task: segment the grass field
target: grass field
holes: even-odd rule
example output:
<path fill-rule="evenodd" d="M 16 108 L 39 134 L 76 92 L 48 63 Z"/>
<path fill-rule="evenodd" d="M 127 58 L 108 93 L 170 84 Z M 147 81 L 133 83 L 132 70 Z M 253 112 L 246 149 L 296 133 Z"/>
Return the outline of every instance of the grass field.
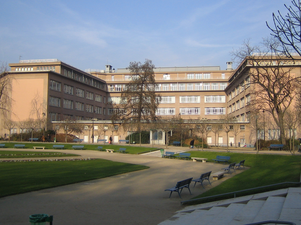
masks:
<path fill-rule="evenodd" d="M 225 181 L 220 185 L 216 187 L 209 190 L 201 195 L 196 197 L 197 198 L 215 195 L 230 192 L 251 188 L 267 185 L 278 183 L 287 182 L 300 182 L 301 162 L 301 156 L 291 155 L 275 155 L 253 154 L 228 153 L 212 152 L 205 152 L 191 151 L 191 157 L 197 157 L 208 158 L 207 162 L 213 162 L 212 158 L 213 160 L 218 155 L 230 156 L 231 158 L 230 162 L 238 162 L 245 159 L 245 166 L 250 167 L 250 168 L 232 178 Z"/>
<path fill-rule="evenodd" d="M 96 160 L 83 161 L 45 162 L 37 162 L 15 163 L 0 163 L 0 197 L 32 191 L 53 187 L 75 183 L 96 179 L 103 178 L 129 172 L 146 169 L 146 166 L 115 162 L 107 160 L 98 159 Z"/>
<path fill-rule="evenodd" d="M 158 149 L 156 148 L 142 147 L 138 145 L 113 145 L 105 144 L 107 145 L 99 144 L 93 144 L 71 143 L 56 143 L 42 142 L 44 143 L 38 142 L 25 142 L 21 143 L 13 142 L 5 142 L 5 148 L 3 148 L 3 150 L 6 148 L 14 148 L 15 143 L 16 144 L 25 144 L 25 148 L 23 149 L 33 149 L 33 146 L 45 146 L 45 149 L 53 149 L 53 145 L 64 145 L 64 149 L 68 150 L 67 149 L 71 150 L 73 145 L 82 145 L 84 146 L 84 150 L 98 150 L 97 147 L 99 146 L 103 146 L 104 152 L 106 148 L 117 150 L 121 147 L 126 148 L 126 152 L 130 154 L 139 154 L 156 150 Z"/>

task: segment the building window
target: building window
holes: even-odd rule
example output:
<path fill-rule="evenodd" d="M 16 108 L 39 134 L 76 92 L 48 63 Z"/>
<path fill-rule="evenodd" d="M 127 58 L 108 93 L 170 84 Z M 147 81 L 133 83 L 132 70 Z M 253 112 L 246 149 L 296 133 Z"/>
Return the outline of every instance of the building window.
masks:
<path fill-rule="evenodd" d="M 185 84 L 179 84 L 179 91 L 185 91 Z"/>
<path fill-rule="evenodd" d="M 76 102 L 75 105 L 75 109 L 79 111 L 84 111 L 84 103 L 78 102 Z"/>
<path fill-rule="evenodd" d="M 175 108 L 158 108 L 156 112 L 156 115 L 175 115 Z"/>
<path fill-rule="evenodd" d="M 51 106 L 60 107 L 61 105 L 61 99 L 59 98 L 50 96 L 49 101 L 49 105 Z"/>
<path fill-rule="evenodd" d="M 187 90 L 193 90 L 193 84 L 191 83 L 189 84 L 187 84 Z"/>
<path fill-rule="evenodd" d="M 164 104 L 175 103 L 175 96 L 163 96 L 162 95 L 160 104 Z"/>
<path fill-rule="evenodd" d="M 176 84 L 170 84 L 171 88 L 171 91 L 177 91 L 178 89 L 178 84 L 174 83 Z"/>
<path fill-rule="evenodd" d="M 187 79 L 194 79 L 194 74 L 187 74 Z"/>
<path fill-rule="evenodd" d="M 202 90 L 203 84 L 204 83 L 196 83 L 195 86 L 195 90 Z"/>
<path fill-rule="evenodd" d="M 97 107 L 96 105 L 95 109 L 95 113 L 98 114 L 102 114 L 102 107 Z"/>
<path fill-rule="evenodd" d="M 170 80 L 170 74 L 164 74 L 163 76 L 163 80 Z"/>
<path fill-rule="evenodd" d="M 180 96 L 180 103 L 200 103 L 200 96 Z"/>
<path fill-rule="evenodd" d="M 240 130 L 245 130 L 245 125 L 240 125 Z"/>
<path fill-rule="evenodd" d="M 121 100 L 121 97 L 108 97 L 108 103 L 119 104 L 120 104 Z"/>
<path fill-rule="evenodd" d="M 227 83 L 220 83 L 220 90 L 225 90 L 226 86 L 227 88 Z"/>
<path fill-rule="evenodd" d="M 204 75 L 203 73 L 204 79 L 210 79 L 211 74 L 209 73 L 205 73 Z"/>
<path fill-rule="evenodd" d="M 200 108 L 196 107 L 197 108 L 180 108 L 180 114 L 183 115 L 200 115 Z"/>
<path fill-rule="evenodd" d="M 94 96 L 95 95 L 91 92 L 87 91 L 86 94 L 86 98 L 90 100 L 93 100 Z"/>
<path fill-rule="evenodd" d="M 93 107 L 94 109 L 93 105 L 86 104 L 86 112 L 93 113 Z"/>
<path fill-rule="evenodd" d="M 225 79 L 225 74 L 223 72 L 221 75 L 222 80 L 223 79 Z"/>
<path fill-rule="evenodd" d="M 247 96 L 246 94 L 246 105 L 249 105 L 251 100 L 251 97 L 249 93 Z"/>
<path fill-rule="evenodd" d="M 95 101 L 100 102 L 102 102 L 102 96 L 97 94 L 95 96 Z"/>
<path fill-rule="evenodd" d="M 50 86 L 49 86 L 51 90 L 60 91 L 61 91 L 61 83 L 53 80 L 50 80 Z"/>
<path fill-rule="evenodd" d="M 202 79 L 202 74 L 195 74 L 195 79 Z"/>
<path fill-rule="evenodd" d="M 207 96 L 203 97 L 205 98 L 205 103 L 225 103 L 226 99 L 225 96 Z"/>
<path fill-rule="evenodd" d="M 68 85 L 64 85 L 64 93 L 68 94 L 73 95 L 73 87 Z"/>
<path fill-rule="evenodd" d="M 218 90 L 218 88 L 219 84 L 217 83 L 213 83 L 212 86 L 213 91 L 214 90 Z"/>
<path fill-rule="evenodd" d="M 156 84 L 155 87 L 155 91 L 161 91 L 161 84 Z"/>
<path fill-rule="evenodd" d="M 205 115 L 224 115 L 225 113 L 225 108 L 210 107 L 206 107 L 205 110 Z"/>
<path fill-rule="evenodd" d="M 115 85 L 115 91 L 117 92 L 121 92 L 122 90 L 122 85 Z"/>
<path fill-rule="evenodd" d="M 84 92 L 85 94 L 84 90 L 77 88 L 76 89 L 76 96 L 80 97 L 84 97 Z"/>
<path fill-rule="evenodd" d="M 203 90 L 210 90 L 210 83 L 204 83 Z"/>
<path fill-rule="evenodd" d="M 163 91 L 168 91 L 169 89 L 169 84 L 163 84 Z"/>
<path fill-rule="evenodd" d="M 63 102 L 63 108 L 69 109 L 73 109 L 73 101 L 72 100 L 64 99 Z"/>

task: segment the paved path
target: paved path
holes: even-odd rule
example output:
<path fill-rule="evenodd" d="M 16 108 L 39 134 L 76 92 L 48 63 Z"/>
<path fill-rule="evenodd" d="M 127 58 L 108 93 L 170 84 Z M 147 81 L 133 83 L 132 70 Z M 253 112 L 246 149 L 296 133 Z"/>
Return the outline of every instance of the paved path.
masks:
<path fill-rule="evenodd" d="M 204 190 L 200 185 L 191 188 L 192 194 L 191 196 L 187 190 L 182 191 L 182 200 L 175 193 L 168 199 L 169 193 L 163 190 L 174 186 L 177 181 L 190 177 L 198 178 L 201 173 L 212 170 L 213 172 L 217 171 L 226 166 L 222 164 L 194 162 L 185 160 L 165 159 L 148 155 L 136 155 L 91 151 L 87 150 L 83 151 L 77 150 L 63 150 L 67 153 L 75 153 L 80 154 L 84 157 L 97 157 L 105 159 L 123 162 L 145 165 L 151 167 L 149 169 L 91 181 L 22 194 L 0 198 L 0 224 L 5 225 L 22 225 L 29 224 L 29 215 L 43 213 L 54 216 L 53 224 L 58 225 L 62 225 L 71 224 L 75 225 L 92 224 L 148 224 L 152 225 L 157 224 L 172 216 L 178 210 L 182 208 L 180 201 L 189 199 L 196 196 L 228 179 L 230 175 L 218 181 L 212 181 L 212 186 L 206 185 Z M 185 151 L 179 148 L 178 151 Z"/>

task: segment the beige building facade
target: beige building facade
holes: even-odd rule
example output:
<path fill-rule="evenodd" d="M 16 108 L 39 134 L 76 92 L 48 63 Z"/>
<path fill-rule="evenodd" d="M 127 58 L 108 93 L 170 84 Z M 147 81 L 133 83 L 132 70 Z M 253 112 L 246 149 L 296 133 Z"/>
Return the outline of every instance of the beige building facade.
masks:
<path fill-rule="evenodd" d="M 44 120 L 47 129 L 56 129 L 61 121 L 74 120 L 85 126 L 84 132 L 76 135 L 80 139 L 87 143 L 95 143 L 99 140 L 108 140 L 110 136 L 116 144 L 135 130 L 125 130 L 120 124 L 112 124 L 111 117 L 113 113 L 113 103 L 119 104 L 121 94 L 126 84 L 132 80 L 132 74 L 126 69 L 119 69 L 115 70 L 107 64 L 104 71 L 93 71 L 89 70 L 85 72 L 58 60 L 22 60 L 18 63 L 9 64 L 11 70 L 8 74 L 11 80 L 11 109 L 9 114 L 1 118 L 0 133 L 2 137 L 10 133 L 19 133 L 25 131 L 18 124 L 29 119 L 36 120 Z M 254 144 L 254 133 L 250 124 L 250 110 L 248 106 L 252 97 L 248 90 L 251 83 L 244 61 L 236 70 L 232 70 L 232 63 L 228 62 L 226 70 L 221 70 L 219 66 L 187 67 L 161 67 L 154 70 L 157 87 L 156 91 L 162 98 L 156 113 L 161 119 L 180 116 L 184 123 L 206 123 L 207 129 L 206 140 L 209 145 L 222 145 L 249 146 Z M 230 132 L 226 133 L 223 128 L 223 123 L 221 119 L 228 116 L 235 118 L 230 127 Z M 165 144 L 165 132 L 158 138 L 153 138 L 153 131 L 151 131 L 151 143 Z M 4 125 L 5 120 L 14 121 L 16 125 L 11 129 Z M 213 133 L 213 125 L 218 125 L 219 129 Z"/>

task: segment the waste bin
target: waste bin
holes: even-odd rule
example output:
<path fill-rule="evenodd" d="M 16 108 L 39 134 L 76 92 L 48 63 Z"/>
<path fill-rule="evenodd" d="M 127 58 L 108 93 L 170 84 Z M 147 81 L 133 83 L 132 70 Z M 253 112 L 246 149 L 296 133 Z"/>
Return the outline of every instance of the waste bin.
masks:
<path fill-rule="evenodd" d="M 160 149 L 162 159 L 164 156 L 164 149 Z"/>
<path fill-rule="evenodd" d="M 31 224 L 32 225 L 46 225 L 46 222 L 49 222 L 50 225 L 52 225 L 53 217 L 54 216 L 49 216 L 46 214 L 34 214 L 29 216 L 29 221 Z"/>

